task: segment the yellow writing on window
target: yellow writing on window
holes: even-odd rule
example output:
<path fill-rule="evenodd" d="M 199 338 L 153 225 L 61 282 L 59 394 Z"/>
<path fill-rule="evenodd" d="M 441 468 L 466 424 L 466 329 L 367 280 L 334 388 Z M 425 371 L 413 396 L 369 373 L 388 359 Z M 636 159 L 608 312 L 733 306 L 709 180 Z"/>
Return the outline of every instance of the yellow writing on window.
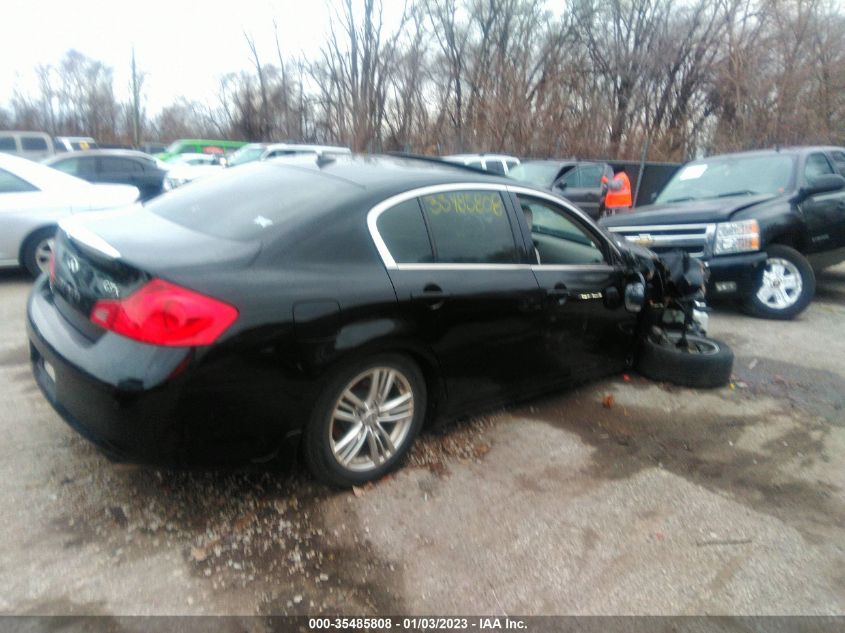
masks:
<path fill-rule="evenodd" d="M 432 215 L 451 213 L 466 215 L 489 216 L 501 217 L 504 212 L 501 196 L 495 192 L 448 192 L 421 197 L 424 207 Z"/>

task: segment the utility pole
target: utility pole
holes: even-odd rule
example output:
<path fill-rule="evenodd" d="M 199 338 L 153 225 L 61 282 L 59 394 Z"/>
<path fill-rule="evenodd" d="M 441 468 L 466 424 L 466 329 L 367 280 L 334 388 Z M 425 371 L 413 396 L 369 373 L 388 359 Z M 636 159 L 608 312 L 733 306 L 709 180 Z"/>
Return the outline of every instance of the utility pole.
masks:
<path fill-rule="evenodd" d="M 140 88 L 137 73 L 135 55 L 135 50 L 133 45 L 131 55 L 132 109 L 133 146 L 136 148 L 140 146 Z"/>

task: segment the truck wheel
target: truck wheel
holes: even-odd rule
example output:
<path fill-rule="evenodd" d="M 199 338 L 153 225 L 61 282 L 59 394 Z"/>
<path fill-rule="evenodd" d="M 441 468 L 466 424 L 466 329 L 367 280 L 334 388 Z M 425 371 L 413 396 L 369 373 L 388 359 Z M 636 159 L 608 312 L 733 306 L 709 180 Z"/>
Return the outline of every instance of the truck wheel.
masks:
<path fill-rule="evenodd" d="M 789 320 L 800 314 L 809 304 L 815 293 L 815 275 L 809 262 L 796 249 L 783 245 L 772 245 L 767 250 L 768 258 L 759 284 L 753 295 L 747 298 L 744 304 L 746 311 L 755 316 L 763 318 Z"/>
<path fill-rule="evenodd" d="M 656 381 L 667 382 L 683 386 L 697 388 L 713 388 L 723 386 L 730 381 L 734 357 L 733 352 L 725 343 L 711 338 L 687 334 L 687 346 L 677 347 L 681 336 L 679 332 L 662 331 L 659 337 L 647 337 L 641 347 L 636 366 L 637 371 L 646 377 Z"/>

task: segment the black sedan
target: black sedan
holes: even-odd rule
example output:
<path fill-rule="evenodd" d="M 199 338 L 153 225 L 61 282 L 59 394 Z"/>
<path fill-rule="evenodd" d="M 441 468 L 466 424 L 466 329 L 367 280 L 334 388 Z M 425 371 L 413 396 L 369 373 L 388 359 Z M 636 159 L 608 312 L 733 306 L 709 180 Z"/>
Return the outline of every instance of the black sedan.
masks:
<path fill-rule="evenodd" d="M 137 187 L 142 201 L 148 200 L 162 193 L 164 179 L 167 172 L 163 165 L 153 157 L 142 152 L 130 150 L 92 150 L 59 154 L 42 162 L 47 165 L 93 183 L 110 183 L 131 185 Z"/>
<path fill-rule="evenodd" d="M 191 459 L 264 460 L 290 445 L 299 446 L 315 476 L 340 486 L 361 483 L 380 476 L 400 462 L 422 425 L 620 370 L 631 363 L 638 318 L 636 309 L 622 300 L 651 261 L 649 252 L 618 243 L 582 213 L 555 195 L 457 166 L 391 158 L 339 158 L 309 166 L 269 162 L 248 165 L 128 211 L 65 221 L 58 230 L 52 274 L 38 279 L 28 303 L 28 324 L 34 375 L 46 397 L 71 425 L 114 457 L 157 463 Z"/>

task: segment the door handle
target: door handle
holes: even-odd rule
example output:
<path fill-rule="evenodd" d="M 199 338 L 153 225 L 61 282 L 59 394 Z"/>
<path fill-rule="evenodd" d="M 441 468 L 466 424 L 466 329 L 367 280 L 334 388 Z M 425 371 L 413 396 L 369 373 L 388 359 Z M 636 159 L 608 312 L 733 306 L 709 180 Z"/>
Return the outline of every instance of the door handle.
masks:
<path fill-rule="evenodd" d="M 415 292 L 411 294 L 412 299 L 426 303 L 430 310 L 434 310 L 439 309 L 445 302 L 445 301 L 449 296 L 449 294 L 443 291 L 441 287 L 436 284 L 430 283 L 425 286 L 420 292 Z"/>
<path fill-rule="evenodd" d="M 554 296 L 564 296 L 568 297 L 572 295 L 567 288 L 565 284 L 561 283 L 557 283 L 553 288 L 547 288 L 547 294 Z"/>
<path fill-rule="evenodd" d="M 558 304 L 562 305 L 573 296 L 564 283 L 558 282 L 554 287 L 546 289 L 547 295 L 556 299 Z"/>

